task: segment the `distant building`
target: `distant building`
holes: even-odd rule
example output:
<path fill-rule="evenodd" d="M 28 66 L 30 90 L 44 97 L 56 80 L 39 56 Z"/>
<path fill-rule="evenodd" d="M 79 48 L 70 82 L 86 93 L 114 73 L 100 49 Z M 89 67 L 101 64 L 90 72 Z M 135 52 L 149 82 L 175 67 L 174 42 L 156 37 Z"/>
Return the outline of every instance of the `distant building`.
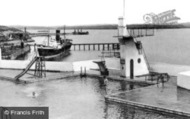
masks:
<path fill-rule="evenodd" d="M 30 34 L 25 34 L 24 32 L 20 31 L 11 31 L 7 30 L 9 31 L 5 31 L 1 33 L 8 39 L 6 40 L 10 40 L 19 39 L 26 40 L 30 38 L 29 35 Z"/>
<path fill-rule="evenodd" d="M 6 37 L 3 33 L 0 33 L 0 41 L 4 41 L 8 39 Z"/>

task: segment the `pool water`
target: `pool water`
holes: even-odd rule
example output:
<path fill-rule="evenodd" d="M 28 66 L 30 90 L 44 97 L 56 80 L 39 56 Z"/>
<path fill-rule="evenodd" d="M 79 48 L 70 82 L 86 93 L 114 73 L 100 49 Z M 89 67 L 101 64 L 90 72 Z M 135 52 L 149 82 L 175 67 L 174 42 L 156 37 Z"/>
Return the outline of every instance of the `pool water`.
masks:
<path fill-rule="evenodd" d="M 134 109 L 131 107 L 129 107 L 115 103 L 106 103 L 104 97 L 106 94 L 116 93 L 120 91 L 125 91 L 121 89 L 121 84 L 118 82 L 113 82 L 109 81 L 106 86 L 102 85 L 98 79 L 92 78 L 85 78 L 81 79 L 78 77 L 74 78 L 64 79 L 46 82 L 41 82 L 30 84 L 16 84 L 9 82 L 4 81 L 0 81 L 0 102 L 1 106 L 45 106 L 49 107 L 49 118 L 52 119 L 117 119 L 115 118 L 122 119 L 128 118 L 131 119 L 135 119 L 158 118 L 162 119 L 167 118 L 171 118 L 165 116 L 148 112 L 138 109 Z M 139 86 L 135 86 L 135 88 L 139 88 Z M 32 93 L 35 92 L 35 94 Z"/>

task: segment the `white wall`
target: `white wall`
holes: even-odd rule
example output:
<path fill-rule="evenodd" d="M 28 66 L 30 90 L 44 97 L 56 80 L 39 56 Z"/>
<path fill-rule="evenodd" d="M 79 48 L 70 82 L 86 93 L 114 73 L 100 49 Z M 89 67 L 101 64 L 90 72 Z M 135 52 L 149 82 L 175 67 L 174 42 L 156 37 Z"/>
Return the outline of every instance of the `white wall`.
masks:
<path fill-rule="evenodd" d="M 83 67 L 83 71 L 86 66 L 86 70 L 95 69 L 99 69 L 98 65 L 92 61 L 99 61 L 97 60 L 88 60 L 86 61 L 81 61 L 73 62 L 73 70 L 76 71 L 80 71 L 81 69 L 81 67 Z"/>
<path fill-rule="evenodd" d="M 177 83 L 178 86 L 186 89 L 190 90 L 190 71 L 186 71 L 188 72 L 182 72 L 178 74 Z"/>
<path fill-rule="evenodd" d="M 120 70 L 120 59 L 118 58 L 107 58 L 105 59 L 106 63 L 106 67 L 109 69 L 113 69 Z"/>
<path fill-rule="evenodd" d="M 24 60 L 26 61 L 20 60 L 1 60 L 0 63 L 0 68 L 9 69 L 25 69 L 30 62 L 29 60 Z M 45 62 L 46 68 L 46 70 L 53 71 L 73 71 L 73 66 L 71 62 L 54 62 L 47 61 Z M 34 63 L 31 68 L 31 69 L 35 69 L 35 63 Z"/>
<path fill-rule="evenodd" d="M 150 67 L 152 68 L 154 72 L 167 73 L 170 75 L 174 76 L 178 76 L 178 73 L 183 72 L 190 71 L 190 66 L 184 65 L 169 64 L 165 63 L 150 63 Z"/>
<path fill-rule="evenodd" d="M 52 71 L 73 71 L 74 69 L 73 70 L 73 66 L 72 62 L 52 62 L 48 61 L 47 63 L 46 61 L 46 69 Z"/>
<path fill-rule="evenodd" d="M 128 39 L 123 39 L 122 43 L 120 38 L 120 43 L 122 44 L 121 46 L 120 55 L 121 53 L 121 58 L 124 59 L 125 59 L 125 65 L 123 71 L 121 66 L 121 69 L 122 71 L 126 77 L 129 77 L 130 75 L 130 60 L 132 59 L 134 62 L 134 76 L 143 75 L 143 74 L 147 74 L 149 73 L 147 65 L 145 59 L 142 52 L 142 54 L 139 54 L 138 49 L 137 51 L 136 45 L 133 38 L 126 38 Z M 139 64 L 137 61 L 139 57 L 141 60 L 141 61 Z"/>
<path fill-rule="evenodd" d="M 132 40 L 134 39 L 130 39 L 130 41 L 129 39 L 127 43 L 126 41 L 125 51 L 126 67 L 127 71 L 126 69 L 126 76 L 130 76 L 130 60 L 133 59 L 134 63 L 134 76 L 140 75 L 147 74 L 149 73 L 148 68 L 143 55 L 144 55 L 143 53 L 141 54 L 140 55 L 137 49 L 134 41 Z M 138 63 L 137 61 L 139 57 L 141 59 L 141 63 Z"/>
<path fill-rule="evenodd" d="M 83 67 L 83 71 L 86 66 L 86 70 L 95 69 L 99 69 L 98 65 L 92 61 L 101 61 L 98 59 L 93 60 L 79 61 L 75 62 L 60 62 L 46 61 L 45 64 L 46 66 L 46 70 L 53 71 L 80 71 L 81 69 L 81 67 Z M 24 60 L 26 61 L 20 60 L 1 60 L 0 63 L 0 68 L 9 69 L 25 69 L 30 62 L 29 60 Z M 106 65 L 108 69 L 111 69 L 120 70 L 119 59 L 117 58 L 109 58 L 105 59 L 106 61 Z M 35 62 L 32 67 L 31 68 L 31 69 L 35 69 Z"/>

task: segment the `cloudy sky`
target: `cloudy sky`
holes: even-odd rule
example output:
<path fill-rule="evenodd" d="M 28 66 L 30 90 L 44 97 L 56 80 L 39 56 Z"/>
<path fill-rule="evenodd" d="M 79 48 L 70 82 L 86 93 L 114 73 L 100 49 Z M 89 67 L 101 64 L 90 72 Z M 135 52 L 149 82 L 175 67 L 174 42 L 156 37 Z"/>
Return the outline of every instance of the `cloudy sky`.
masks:
<path fill-rule="evenodd" d="M 119 16 L 121 16 L 123 11 L 123 0 L 0 0 L 1 7 L 0 8 L 1 14 L 0 21 L 0 25 L 34 25 L 39 26 L 43 25 L 45 26 L 66 25 L 79 25 L 102 24 L 116 24 Z M 175 15 L 181 18 L 180 22 L 190 22 L 190 14 L 188 13 L 190 9 L 188 0 L 125 0 L 125 8 L 126 20 L 127 24 L 138 23 L 144 23 L 143 16 L 148 13 L 153 13 L 157 14 L 169 10 L 176 9 Z"/>

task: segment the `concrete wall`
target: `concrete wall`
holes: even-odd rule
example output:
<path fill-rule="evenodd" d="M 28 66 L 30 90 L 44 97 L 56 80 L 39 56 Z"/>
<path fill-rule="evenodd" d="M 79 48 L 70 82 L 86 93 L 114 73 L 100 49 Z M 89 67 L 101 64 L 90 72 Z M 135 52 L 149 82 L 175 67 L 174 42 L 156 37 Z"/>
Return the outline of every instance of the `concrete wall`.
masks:
<path fill-rule="evenodd" d="M 186 89 L 190 90 L 190 71 L 186 71 L 188 72 L 182 72 L 178 74 L 177 83 L 178 86 Z"/>
<path fill-rule="evenodd" d="M 188 71 L 190 71 L 190 66 L 184 65 L 169 64 L 165 63 L 150 63 L 151 70 L 152 68 L 154 72 L 167 73 L 170 75 L 174 76 L 178 76 L 178 73 Z"/>
<path fill-rule="evenodd" d="M 120 70 L 120 59 L 118 58 L 107 58 L 105 59 L 106 63 L 106 67 L 109 69 L 115 69 Z"/>
<path fill-rule="evenodd" d="M 99 69 L 98 65 L 92 61 L 100 61 L 98 60 L 88 60 L 86 61 L 81 61 L 73 62 L 73 70 L 76 71 L 80 71 L 82 66 L 83 70 L 86 66 L 86 70 L 95 69 Z"/>
<path fill-rule="evenodd" d="M 182 65 L 169 64 L 163 63 L 150 63 L 150 65 L 153 70 L 153 71 L 163 73 L 168 73 L 168 74 L 173 76 L 177 76 L 177 86 L 190 90 L 190 66 Z"/>
<path fill-rule="evenodd" d="M 15 60 L 0 60 L 0 68 L 11 69 L 22 69 L 26 68 L 26 67 L 29 63 L 29 61 L 25 61 Z"/>
<path fill-rule="evenodd" d="M 143 55 L 144 55 L 143 53 L 141 54 L 140 55 L 137 49 L 134 41 L 133 40 L 135 39 L 130 39 L 127 43 L 126 41 L 125 51 L 126 51 L 125 53 L 126 57 L 125 55 L 126 59 L 125 57 L 126 61 L 126 66 L 127 70 L 126 72 L 126 76 L 130 76 L 130 60 L 133 60 L 134 62 L 134 76 L 139 75 L 147 74 L 149 73 L 148 68 Z M 139 63 L 136 61 L 139 59 L 141 59 L 141 62 Z"/>
<path fill-rule="evenodd" d="M 46 62 L 46 69 L 52 71 L 73 71 L 74 69 L 73 68 L 73 64 L 70 62 L 52 62 L 48 61 L 50 62 Z"/>
<path fill-rule="evenodd" d="M 110 68 L 108 69 L 109 73 L 109 76 L 121 76 L 121 72 L 120 69 L 116 69 Z"/>
<path fill-rule="evenodd" d="M 98 65 L 92 62 L 97 60 L 86 60 L 88 61 L 84 61 L 70 62 L 59 62 L 47 61 L 45 62 L 46 68 L 46 70 L 53 71 L 80 71 L 81 69 L 81 67 L 86 67 L 86 70 L 94 69 L 98 69 Z M 24 60 L 26 61 L 20 60 L 0 60 L 0 68 L 7 69 L 25 69 L 30 62 L 29 60 Z M 31 69 L 35 69 L 35 62 L 32 67 L 31 68 Z"/>
<path fill-rule="evenodd" d="M 30 62 L 29 60 L 24 61 L 22 60 L 0 60 L 0 68 L 7 69 L 25 69 Z M 46 63 L 45 61 L 46 69 L 46 70 L 51 71 L 73 71 L 73 66 L 71 62 L 53 62 L 47 61 Z M 35 63 L 34 63 L 31 68 L 31 69 L 35 69 Z"/>
<path fill-rule="evenodd" d="M 86 70 L 97 69 L 99 69 L 98 65 L 92 61 L 101 61 L 96 59 L 94 60 L 79 61 L 75 62 L 61 62 L 47 61 L 45 62 L 46 68 L 46 70 L 53 71 L 80 71 L 81 69 L 81 67 L 83 67 L 83 71 L 86 66 Z M 7 69 L 25 69 L 30 62 L 29 60 L 0 60 L 0 68 Z M 120 67 L 119 63 L 119 59 L 117 58 L 109 58 L 104 60 L 106 60 L 106 65 L 108 69 L 111 69 L 120 70 L 119 67 Z M 31 68 L 31 69 L 35 69 L 35 63 L 34 63 Z"/>
<path fill-rule="evenodd" d="M 85 66 L 86 68 L 86 70 L 95 69 L 99 69 L 98 65 L 92 61 L 100 61 L 100 59 L 93 59 L 95 60 L 91 60 L 81 61 L 73 62 L 73 70 L 76 71 L 80 71 L 81 69 L 82 66 L 84 70 Z M 120 63 L 119 65 L 120 60 L 117 58 L 105 58 L 106 63 L 106 67 L 109 69 L 116 70 L 120 70 Z"/>

